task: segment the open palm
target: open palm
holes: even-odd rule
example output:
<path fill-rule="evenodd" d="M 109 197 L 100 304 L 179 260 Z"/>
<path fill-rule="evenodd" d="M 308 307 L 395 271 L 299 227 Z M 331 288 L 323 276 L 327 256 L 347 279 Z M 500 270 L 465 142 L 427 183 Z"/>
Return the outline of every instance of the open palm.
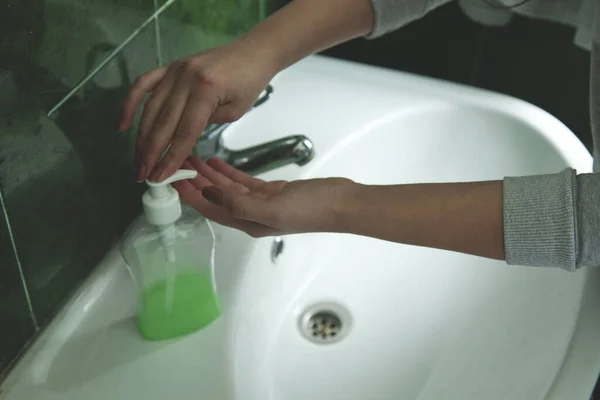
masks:
<path fill-rule="evenodd" d="M 268 182 L 253 177 L 237 169 L 218 159 L 212 159 L 205 162 L 191 155 L 183 164 L 181 168 L 198 170 L 198 176 L 192 180 L 178 182 L 174 185 L 183 200 L 207 218 L 221 224 L 241 230 L 254 237 L 258 237 L 291 233 L 327 231 L 335 230 L 336 212 L 346 200 L 346 195 L 354 182 L 341 178 L 314 179 L 291 181 L 274 181 Z"/>

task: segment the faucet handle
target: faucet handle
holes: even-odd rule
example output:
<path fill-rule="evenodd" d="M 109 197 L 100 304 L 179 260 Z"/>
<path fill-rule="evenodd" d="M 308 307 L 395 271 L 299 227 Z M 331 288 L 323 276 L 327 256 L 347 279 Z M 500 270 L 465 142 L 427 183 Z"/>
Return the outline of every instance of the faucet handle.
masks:
<path fill-rule="evenodd" d="M 198 142 L 202 141 L 204 142 L 213 140 L 218 139 L 225 129 L 229 127 L 230 123 L 224 123 L 222 124 L 213 124 L 207 125 L 202 134 L 198 140 Z M 258 98 L 257 101 L 253 104 L 252 109 L 257 107 L 265 103 L 270 97 L 273 92 L 273 88 L 270 83 L 261 93 Z M 215 151 L 214 149 L 211 151 Z"/>

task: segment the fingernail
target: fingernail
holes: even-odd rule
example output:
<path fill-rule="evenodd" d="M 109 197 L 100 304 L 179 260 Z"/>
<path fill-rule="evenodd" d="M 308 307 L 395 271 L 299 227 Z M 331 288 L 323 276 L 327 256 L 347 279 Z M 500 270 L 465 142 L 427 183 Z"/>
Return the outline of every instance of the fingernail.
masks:
<path fill-rule="evenodd" d="M 210 202 L 218 206 L 224 205 L 223 204 L 223 199 L 224 195 L 223 191 L 219 188 L 215 186 L 207 186 L 202 189 L 202 193 L 203 197 L 207 199 Z"/>
<path fill-rule="evenodd" d="M 138 170 L 138 174 L 137 181 L 139 183 L 143 182 L 146 178 L 146 167 L 145 165 L 141 165 Z"/>
<path fill-rule="evenodd" d="M 149 174 L 147 179 L 152 182 L 160 182 L 161 180 L 161 176 L 163 171 L 163 167 L 159 165 L 157 165 Z"/>
<path fill-rule="evenodd" d="M 155 168 L 155 172 L 151 175 L 154 177 L 156 177 L 155 182 L 160 182 L 168 177 L 167 175 L 166 177 L 166 171 L 165 166 L 162 164 Z"/>

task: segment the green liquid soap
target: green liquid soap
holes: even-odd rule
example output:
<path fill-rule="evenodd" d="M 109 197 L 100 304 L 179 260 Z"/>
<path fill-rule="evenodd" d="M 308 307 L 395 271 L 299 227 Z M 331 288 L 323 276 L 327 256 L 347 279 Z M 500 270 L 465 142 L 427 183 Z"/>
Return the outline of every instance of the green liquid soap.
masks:
<path fill-rule="evenodd" d="M 179 337 L 196 331 L 208 325 L 218 318 L 221 312 L 217 297 L 214 293 L 210 274 L 203 273 L 185 272 L 174 277 L 171 295 L 171 303 L 169 308 L 167 293 L 167 280 L 158 282 L 147 287 L 142 293 L 141 308 L 137 318 L 138 329 L 143 337 L 149 340 L 161 340 Z"/>

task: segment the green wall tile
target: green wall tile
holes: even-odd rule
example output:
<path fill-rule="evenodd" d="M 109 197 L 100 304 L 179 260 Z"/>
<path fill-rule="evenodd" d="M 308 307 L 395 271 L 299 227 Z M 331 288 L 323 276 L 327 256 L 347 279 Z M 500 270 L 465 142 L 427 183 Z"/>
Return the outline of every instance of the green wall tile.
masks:
<path fill-rule="evenodd" d="M 153 11 L 94 1 L 55 0 L 31 1 L 6 0 L 0 4 L 0 140 L 0 188 L 4 193 L 18 252 L 29 289 L 34 312 L 42 326 L 49 321 L 67 298 L 117 240 L 131 220 L 139 213 L 142 186 L 134 183 L 133 150 L 135 130 L 122 134 L 116 131 L 122 100 L 136 76 L 154 67 L 157 53 L 154 30 L 145 29 L 112 61 L 67 102 L 50 118 L 46 115 L 62 98 L 146 19 Z M 9 324 L 4 335 L 27 338 L 22 331 L 22 324 Z M 16 354 L 0 345 L 0 359 L 10 359 Z M 6 304 L 5 292 L 0 289 L 0 304 Z"/>
<path fill-rule="evenodd" d="M 140 74 L 156 67 L 159 58 L 157 36 L 162 44 L 163 56 L 168 61 L 226 43 L 250 29 L 264 16 L 267 0 L 178 0 L 159 20 L 160 32 L 153 20 L 97 74 L 89 75 L 99 65 L 154 13 L 164 0 L 4 0 L 0 5 L 0 189 L 3 193 L 34 315 L 42 329 L 140 211 L 140 197 L 144 186 L 134 183 L 133 151 L 136 129 L 123 134 L 116 132 L 122 101 L 133 80 Z M 0 370 L 4 369 L 33 336 L 35 331 L 6 226 L 0 224 L 0 316 L 3 328 L 0 337 Z M 82 82 L 88 82 L 72 95 L 66 96 Z M 58 111 L 48 118 L 48 112 L 59 105 Z"/>
<path fill-rule="evenodd" d="M 5 215 L 0 206 L 0 332 L 0 382 L 11 362 L 22 350 L 28 341 L 36 333 L 32 314 L 27 302 L 25 289 L 22 281 L 18 263 L 14 252 Z"/>
<path fill-rule="evenodd" d="M 160 27 L 163 59 L 168 62 L 200 52 L 229 42 L 233 39 L 243 34 L 249 30 L 264 18 L 266 5 L 270 4 L 269 0 L 179 0 L 174 3 L 160 16 Z M 157 0 L 162 4 L 165 0 Z"/>

